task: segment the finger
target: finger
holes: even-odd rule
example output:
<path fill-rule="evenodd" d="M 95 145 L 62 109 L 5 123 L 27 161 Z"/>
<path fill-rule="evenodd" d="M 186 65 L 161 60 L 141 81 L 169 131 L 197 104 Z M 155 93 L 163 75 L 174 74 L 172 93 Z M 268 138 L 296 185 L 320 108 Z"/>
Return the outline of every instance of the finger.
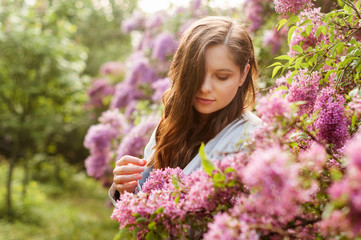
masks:
<path fill-rule="evenodd" d="M 142 166 L 145 165 L 146 161 L 146 160 L 131 156 L 127 155 L 125 156 L 124 156 L 118 160 L 116 162 L 116 166 L 120 166 L 130 164 L 138 165 Z"/>
<path fill-rule="evenodd" d="M 137 187 L 137 183 L 136 181 L 132 181 L 134 182 L 130 182 L 125 184 L 118 184 L 117 183 L 116 188 L 120 193 L 124 193 L 124 191 L 131 192 L 131 193 L 134 192 L 136 185 Z"/>
<path fill-rule="evenodd" d="M 131 175 L 118 175 L 114 176 L 113 181 L 118 184 L 125 184 L 130 182 L 135 181 L 142 179 L 142 175 L 140 174 L 133 174 Z"/>
<path fill-rule="evenodd" d="M 119 166 L 115 167 L 113 171 L 113 175 L 123 175 L 139 173 L 143 172 L 145 169 L 146 168 L 134 165 L 127 165 L 123 166 Z"/>

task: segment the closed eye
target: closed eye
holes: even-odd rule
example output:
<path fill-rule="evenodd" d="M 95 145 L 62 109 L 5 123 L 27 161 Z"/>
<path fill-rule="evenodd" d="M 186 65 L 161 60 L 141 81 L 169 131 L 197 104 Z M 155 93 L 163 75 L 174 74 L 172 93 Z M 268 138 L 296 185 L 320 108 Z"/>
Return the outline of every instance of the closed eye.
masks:
<path fill-rule="evenodd" d="M 216 75 L 216 78 L 222 81 L 224 81 L 228 79 L 228 76 L 222 76 Z"/>

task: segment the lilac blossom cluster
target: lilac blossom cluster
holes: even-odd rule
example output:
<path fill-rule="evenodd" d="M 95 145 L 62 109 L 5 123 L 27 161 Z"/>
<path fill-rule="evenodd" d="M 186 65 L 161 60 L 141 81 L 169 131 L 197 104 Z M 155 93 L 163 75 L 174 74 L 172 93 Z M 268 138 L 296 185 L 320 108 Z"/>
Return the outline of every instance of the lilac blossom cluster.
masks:
<path fill-rule="evenodd" d="M 90 155 L 85 161 L 85 165 L 88 175 L 96 178 L 100 178 L 104 175 L 113 156 L 112 152 L 114 147 L 112 146 L 112 142 L 116 140 L 128 127 L 128 124 L 124 116 L 118 109 L 104 111 L 99 118 L 99 124 L 91 126 L 88 131 L 85 137 L 84 142 L 84 146 L 90 151 Z"/>
<path fill-rule="evenodd" d="M 312 7 L 313 5 L 312 0 L 274 0 L 275 10 L 277 13 L 282 14 L 292 13 L 296 14 L 300 11 L 308 7 Z"/>
<path fill-rule="evenodd" d="M 141 119 L 140 123 L 131 128 L 124 137 L 118 147 L 117 152 L 117 159 L 118 159 L 125 155 L 138 156 L 142 156 L 144 147 L 148 141 L 151 134 L 159 122 L 159 116 L 149 116 Z"/>
<path fill-rule="evenodd" d="M 319 90 L 319 83 L 322 77 L 319 73 L 313 71 L 310 75 L 307 70 L 303 69 L 304 70 L 300 70 L 298 75 L 294 77 L 289 89 L 286 99 L 291 102 L 297 102 L 301 101 L 305 104 L 300 105 L 298 111 L 299 115 L 308 114 L 312 113 L 313 109 Z"/>
<path fill-rule="evenodd" d="M 326 237 L 333 237 L 340 234 L 344 234 L 351 239 L 354 239 L 361 236 L 361 184 L 360 186 L 361 178 L 361 132 L 358 132 L 347 144 L 345 154 L 348 160 L 346 169 L 347 171 L 343 179 L 332 184 L 328 191 L 332 201 L 334 201 L 334 205 L 330 205 L 333 211 L 325 218 L 321 224 L 320 224 Z"/>
<path fill-rule="evenodd" d="M 318 117 L 314 123 L 312 124 L 311 129 L 317 132 L 315 137 L 320 141 L 324 141 L 328 144 L 332 144 L 333 147 L 337 149 L 343 147 L 346 141 L 349 137 L 347 126 L 347 118 L 345 112 L 345 106 L 344 108 L 345 101 L 344 97 L 336 93 L 335 89 L 327 87 L 322 89 L 316 100 L 314 107 L 314 112 L 318 114 Z"/>
<path fill-rule="evenodd" d="M 94 79 L 91 86 L 88 90 L 87 93 L 90 99 L 89 103 L 88 104 L 94 107 L 105 107 L 104 100 L 107 96 L 114 94 L 114 89 L 112 85 L 105 79 Z"/>
<path fill-rule="evenodd" d="M 175 40 L 173 34 L 165 32 L 162 32 L 155 37 L 153 44 L 152 58 L 157 59 L 160 61 L 167 61 L 166 57 L 170 55 L 174 54 L 175 50 L 177 49 L 178 45 Z"/>
<path fill-rule="evenodd" d="M 294 57 L 300 54 L 291 47 L 298 45 L 301 45 L 303 50 L 305 51 L 306 50 L 310 47 L 314 47 L 319 44 L 323 41 L 327 41 L 328 40 L 327 36 L 325 36 L 322 32 L 319 36 L 315 36 L 318 28 L 317 26 L 325 25 L 325 24 L 321 19 L 322 13 L 320 12 L 321 8 L 311 8 L 313 9 L 308 9 L 302 12 L 301 13 L 300 15 L 302 19 L 310 19 L 311 21 L 311 25 L 313 26 L 308 36 L 305 36 L 301 33 L 305 33 L 308 25 L 303 25 L 298 27 L 293 33 L 291 39 L 289 43 L 289 50 L 288 55 L 292 57 Z"/>

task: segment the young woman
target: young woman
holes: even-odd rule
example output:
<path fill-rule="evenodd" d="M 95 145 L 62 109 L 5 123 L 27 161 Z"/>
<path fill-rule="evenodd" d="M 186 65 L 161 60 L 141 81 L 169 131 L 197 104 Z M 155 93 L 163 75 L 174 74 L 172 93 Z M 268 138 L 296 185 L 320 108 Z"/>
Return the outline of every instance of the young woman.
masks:
<path fill-rule="evenodd" d="M 109 193 L 113 200 L 118 198 L 124 191 L 133 192 L 138 192 L 152 169 L 171 167 L 180 167 L 187 174 L 201 167 L 201 162 L 198 152 L 201 142 L 205 143 L 205 152 L 213 159 L 220 159 L 226 154 L 242 150 L 242 142 L 255 128 L 260 123 L 260 119 L 247 110 L 254 103 L 255 93 L 254 82 L 257 77 L 257 69 L 252 41 L 249 35 L 241 25 L 229 18 L 223 17 L 206 17 L 195 22 L 182 36 L 179 47 L 174 56 L 169 72 L 169 76 L 172 81 L 171 86 L 163 95 L 164 111 L 162 119 L 151 137 L 149 142 L 145 148 L 144 159 L 129 156 L 125 156 L 117 161 L 114 171 L 114 182 L 110 189 Z"/>

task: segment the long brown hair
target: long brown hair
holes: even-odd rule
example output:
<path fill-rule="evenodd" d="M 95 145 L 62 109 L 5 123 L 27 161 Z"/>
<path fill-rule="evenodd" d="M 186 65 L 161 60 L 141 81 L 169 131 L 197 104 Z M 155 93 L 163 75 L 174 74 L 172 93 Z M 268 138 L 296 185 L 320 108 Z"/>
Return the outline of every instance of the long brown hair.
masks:
<path fill-rule="evenodd" d="M 255 94 L 254 81 L 257 77 L 257 69 L 252 41 L 248 33 L 241 25 L 229 18 L 223 17 L 207 17 L 197 21 L 189 28 L 185 31 L 181 39 L 179 47 L 174 55 L 168 75 L 172 82 L 171 87 L 163 94 L 164 111 L 162 119 L 156 130 L 155 141 L 156 139 L 155 151 L 147 165 L 155 168 L 176 167 L 184 168 L 197 153 L 201 142 L 207 142 L 213 138 L 224 128 L 233 121 L 241 117 L 246 108 L 254 104 Z M 205 51 L 209 46 L 222 44 L 228 47 L 233 57 L 234 62 L 240 67 L 242 73 L 247 63 L 250 64 L 250 70 L 242 86 L 239 87 L 236 95 L 229 105 L 220 110 L 211 114 L 205 125 L 201 125 L 200 118 L 200 114 L 193 108 L 193 101 L 204 80 L 205 72 Z"/>

